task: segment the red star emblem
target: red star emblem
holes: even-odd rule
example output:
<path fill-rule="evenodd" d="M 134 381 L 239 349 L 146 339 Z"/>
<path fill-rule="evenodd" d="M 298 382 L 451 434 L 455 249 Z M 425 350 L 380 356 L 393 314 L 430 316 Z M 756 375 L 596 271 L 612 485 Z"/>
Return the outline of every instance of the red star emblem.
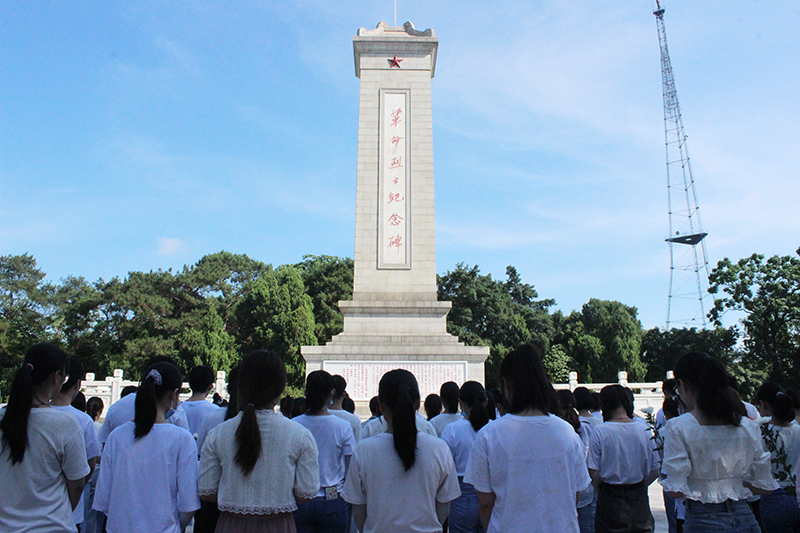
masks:
<path fill-rule="evenodd" d="M 402 59 L 398 59 L 397 55 L 395 54 L 393 58 L 388 60 L 390 64 L 390 68 L 395 68 L 393 67 L 401 68 L 400 63 L 404 60 Z"/>

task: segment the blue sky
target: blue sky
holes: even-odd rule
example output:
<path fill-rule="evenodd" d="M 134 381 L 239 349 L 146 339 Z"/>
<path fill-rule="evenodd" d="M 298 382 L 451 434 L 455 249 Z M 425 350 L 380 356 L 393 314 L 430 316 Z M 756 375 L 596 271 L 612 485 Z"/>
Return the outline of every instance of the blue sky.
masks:
<path fill-rule="evenodd" d="M 353 256 L 358 95 L 350 40 L 359 28 L 394 21 L 393 0 L 311 0 L 248 2 L 76 1 L 68 2 L 3 2 L 0 6 L 0 254 L 32 253 L 52 281 L 71 274 L 93 279 L 123 276 L 130 270 L 178 268 L 224 248 L 277 265 L 300 261 L 305 253 Z M 638 308 L 644 327 L 664 326 L 669 264 L 660 61 L 655 21 L 650 1 L 398 0 L 397 24 L 412 20 L 418 29 L 433 28 L 440 41 L 433 95 L 438 271 L 442 273 L 462 261 L 501 278 L 509 264 L 566 313 L 594 297 L 618 300 Z M 789 255 L 800 246 L 800 161 L 799 4 L 788 1 L 665 0 L 667 33 L 712 265 L 725 256 L 735 259 L 754 253 Z"/>

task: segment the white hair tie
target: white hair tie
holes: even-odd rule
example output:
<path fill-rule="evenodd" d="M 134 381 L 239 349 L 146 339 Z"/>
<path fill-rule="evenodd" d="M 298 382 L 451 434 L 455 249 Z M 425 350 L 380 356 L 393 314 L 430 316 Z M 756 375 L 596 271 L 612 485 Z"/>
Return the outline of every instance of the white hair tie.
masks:
<path fill-rule="evenodd" d="M 151 369 L 149 373 L 147 375 L 145 379 L 149 378 L 153 378 L 154 382 L 156 386 L 160 386 L 162 383 L 162 377 L 160 373 L 155 369 Z"/>

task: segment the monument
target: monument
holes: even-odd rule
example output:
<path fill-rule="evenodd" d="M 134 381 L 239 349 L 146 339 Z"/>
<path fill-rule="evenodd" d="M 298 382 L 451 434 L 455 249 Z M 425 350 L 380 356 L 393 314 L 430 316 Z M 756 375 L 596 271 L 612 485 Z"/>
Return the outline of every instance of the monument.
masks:
<path fill-rule="evenodd" d="M 344 376 L 348 383 L 348 393 L 362 410 L 371 397 L 377 394 L 378 381 L 387 370 L 404 367 L 418 378 L 422 398 L 438 390 L 442 382 L 484 381 L 484 363 L 490 348 L 466 346 L 446 331 L 446 318 L 452 302 L 437 301 L 431 95 L 431 81 L 435 70 L 438 41 L 432 30 L 417 31 L 409 21 L 402 27 L 390 27 L 382 21 L 375 30 L 360 29 L 353 39 L 356 76 L 360 79 L 354 286 L 352 301 L 339 301 L 339 308 L 344 318 L 343 331 L 324 346 L 303 346 L 300 351 L 306 361 L 307 372 L 321 369 Z"/>

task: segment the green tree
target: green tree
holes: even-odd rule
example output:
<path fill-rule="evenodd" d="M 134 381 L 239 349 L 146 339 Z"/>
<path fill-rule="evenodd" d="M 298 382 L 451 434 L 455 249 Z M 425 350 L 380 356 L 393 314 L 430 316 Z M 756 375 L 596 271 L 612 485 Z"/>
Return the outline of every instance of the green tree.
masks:
<path fill-rule="evenodd" d="M 324 255 L 320 256 L 306 255 L 304 261 L 294 266 L 301 271 L 304 286 L 313 303 L 317 344 L 324 344 L 343 330 L 343 317 L 338 308 L 339 300 L 352 300 L 354 263 L 352 259 Z"/>
<path fill-rule="evenodd" d="M 554 329 L 547 309 L 556 303 L 552 299 L 537 300 L 538 296 L 533 286 L 522 283 L 514 267 L 508 266 L 505 281 L 494 280 L 491 275 L 481 275 L 478 266 L 469 267 L 460 262 L 454 270 L 438 277 L 438 299 L 444 301 L 451 301 L 453 306 L 448 316 L 447 330 L 468 345 L 490 346 L 490 354 L 486 364 L 486 381 L 488 387 L 497 386 L 499 365 L 508 353 L 522 344 L 532 342 L 538 344 L 545 354 L 549 348 L 549 341 Z"/>
<path fill-rule="evenodd" d="M 229 371 L 233 364 L 237 361 L 235 339 L 225 331 L 225 324 L 215 308 L 196 313 L 197 324 L 193 327 L 184 327 L 178 338 L 178 348 L 181 360 L 187 363 L 187 368 L 202 365 L 207 365 L 216 370 Z"/>
<path fill-rule="evenodd" d="M 750 362 L 765 370 L 770 378 L 794 384 L 800 382 L 800 247 L 794 256 L 774 256 L 767 259 L 761 254 L 754 254 L 735 263 L 726 258 L 718 262 L 709 277 L 709 292 L 718 296 L 709 315 L 716 325 L 721 325 L 722 317 L 729 311 L 745 313 L 741 321 L 744 331 L 744 345 Z"/>
<path fill-rule="evenodd" d="M 0 391 L 7 394 L 14 373 L 21 363 L 28 348 L 35 343 L 52 339 L 52 333 L 49 328 L 52 310 L 50 300 L 52 289 L 50 285 L 43 282 L 45 275 L 38 267 L 34 257 L 29 254 L 0 256 L 0 371 Z"/>
<path fill-rule="evenodd" d="M 558 330 L 553 340 L 553 344 L 560 344 L 571 359 L 581 381 L 592 383 L 603 382 L 616 382 L 618 371 L 627 371 L 629 381 L 638 381 L 643 379 L 646 373 L 646 367 L 640 358 L 640 350 L 642 335 L 642 327 L 637 317 L 637 309 L 615 301 L 591 299 L 582 306 L 581 313 L 574 311 L 567 317 L 560 316 L 555 320 Z"/>
<path fill-rule="evenodd" d="M 300 347 L 304 345 L 315 345 L 313 305 L 310 298 L 305 292 L 300 271 L 292 266 L 284 265 L 272 272 L 267 272 L 254 282 L 251 289 L 237 308 L 238 319 L 241 326 L 239 342 L 244 353 L 257 349 L 271 350 L 282 356 L 287 369 L 288 385 L 301 388 L 305 377 L 305 364 L 300 352 Z"/>
<path fill-rule="evenodd" d="M 735 350 L 739 333 L 735 327 L 729 328 L 718 327 L 714 329 L 676 328 L 666 331 L 656 328 L 651 329 L 644 332 L 641 345 L 641 358 L 647 367 L 646 381 L 657 381 L 665 379 L 666 372 L 672 368 L 676 360 L 684 353 L 692 351 L 699 351 L 707 353 L 719 359 L 730 368 L 736 364 L 740 354 Z"/>

